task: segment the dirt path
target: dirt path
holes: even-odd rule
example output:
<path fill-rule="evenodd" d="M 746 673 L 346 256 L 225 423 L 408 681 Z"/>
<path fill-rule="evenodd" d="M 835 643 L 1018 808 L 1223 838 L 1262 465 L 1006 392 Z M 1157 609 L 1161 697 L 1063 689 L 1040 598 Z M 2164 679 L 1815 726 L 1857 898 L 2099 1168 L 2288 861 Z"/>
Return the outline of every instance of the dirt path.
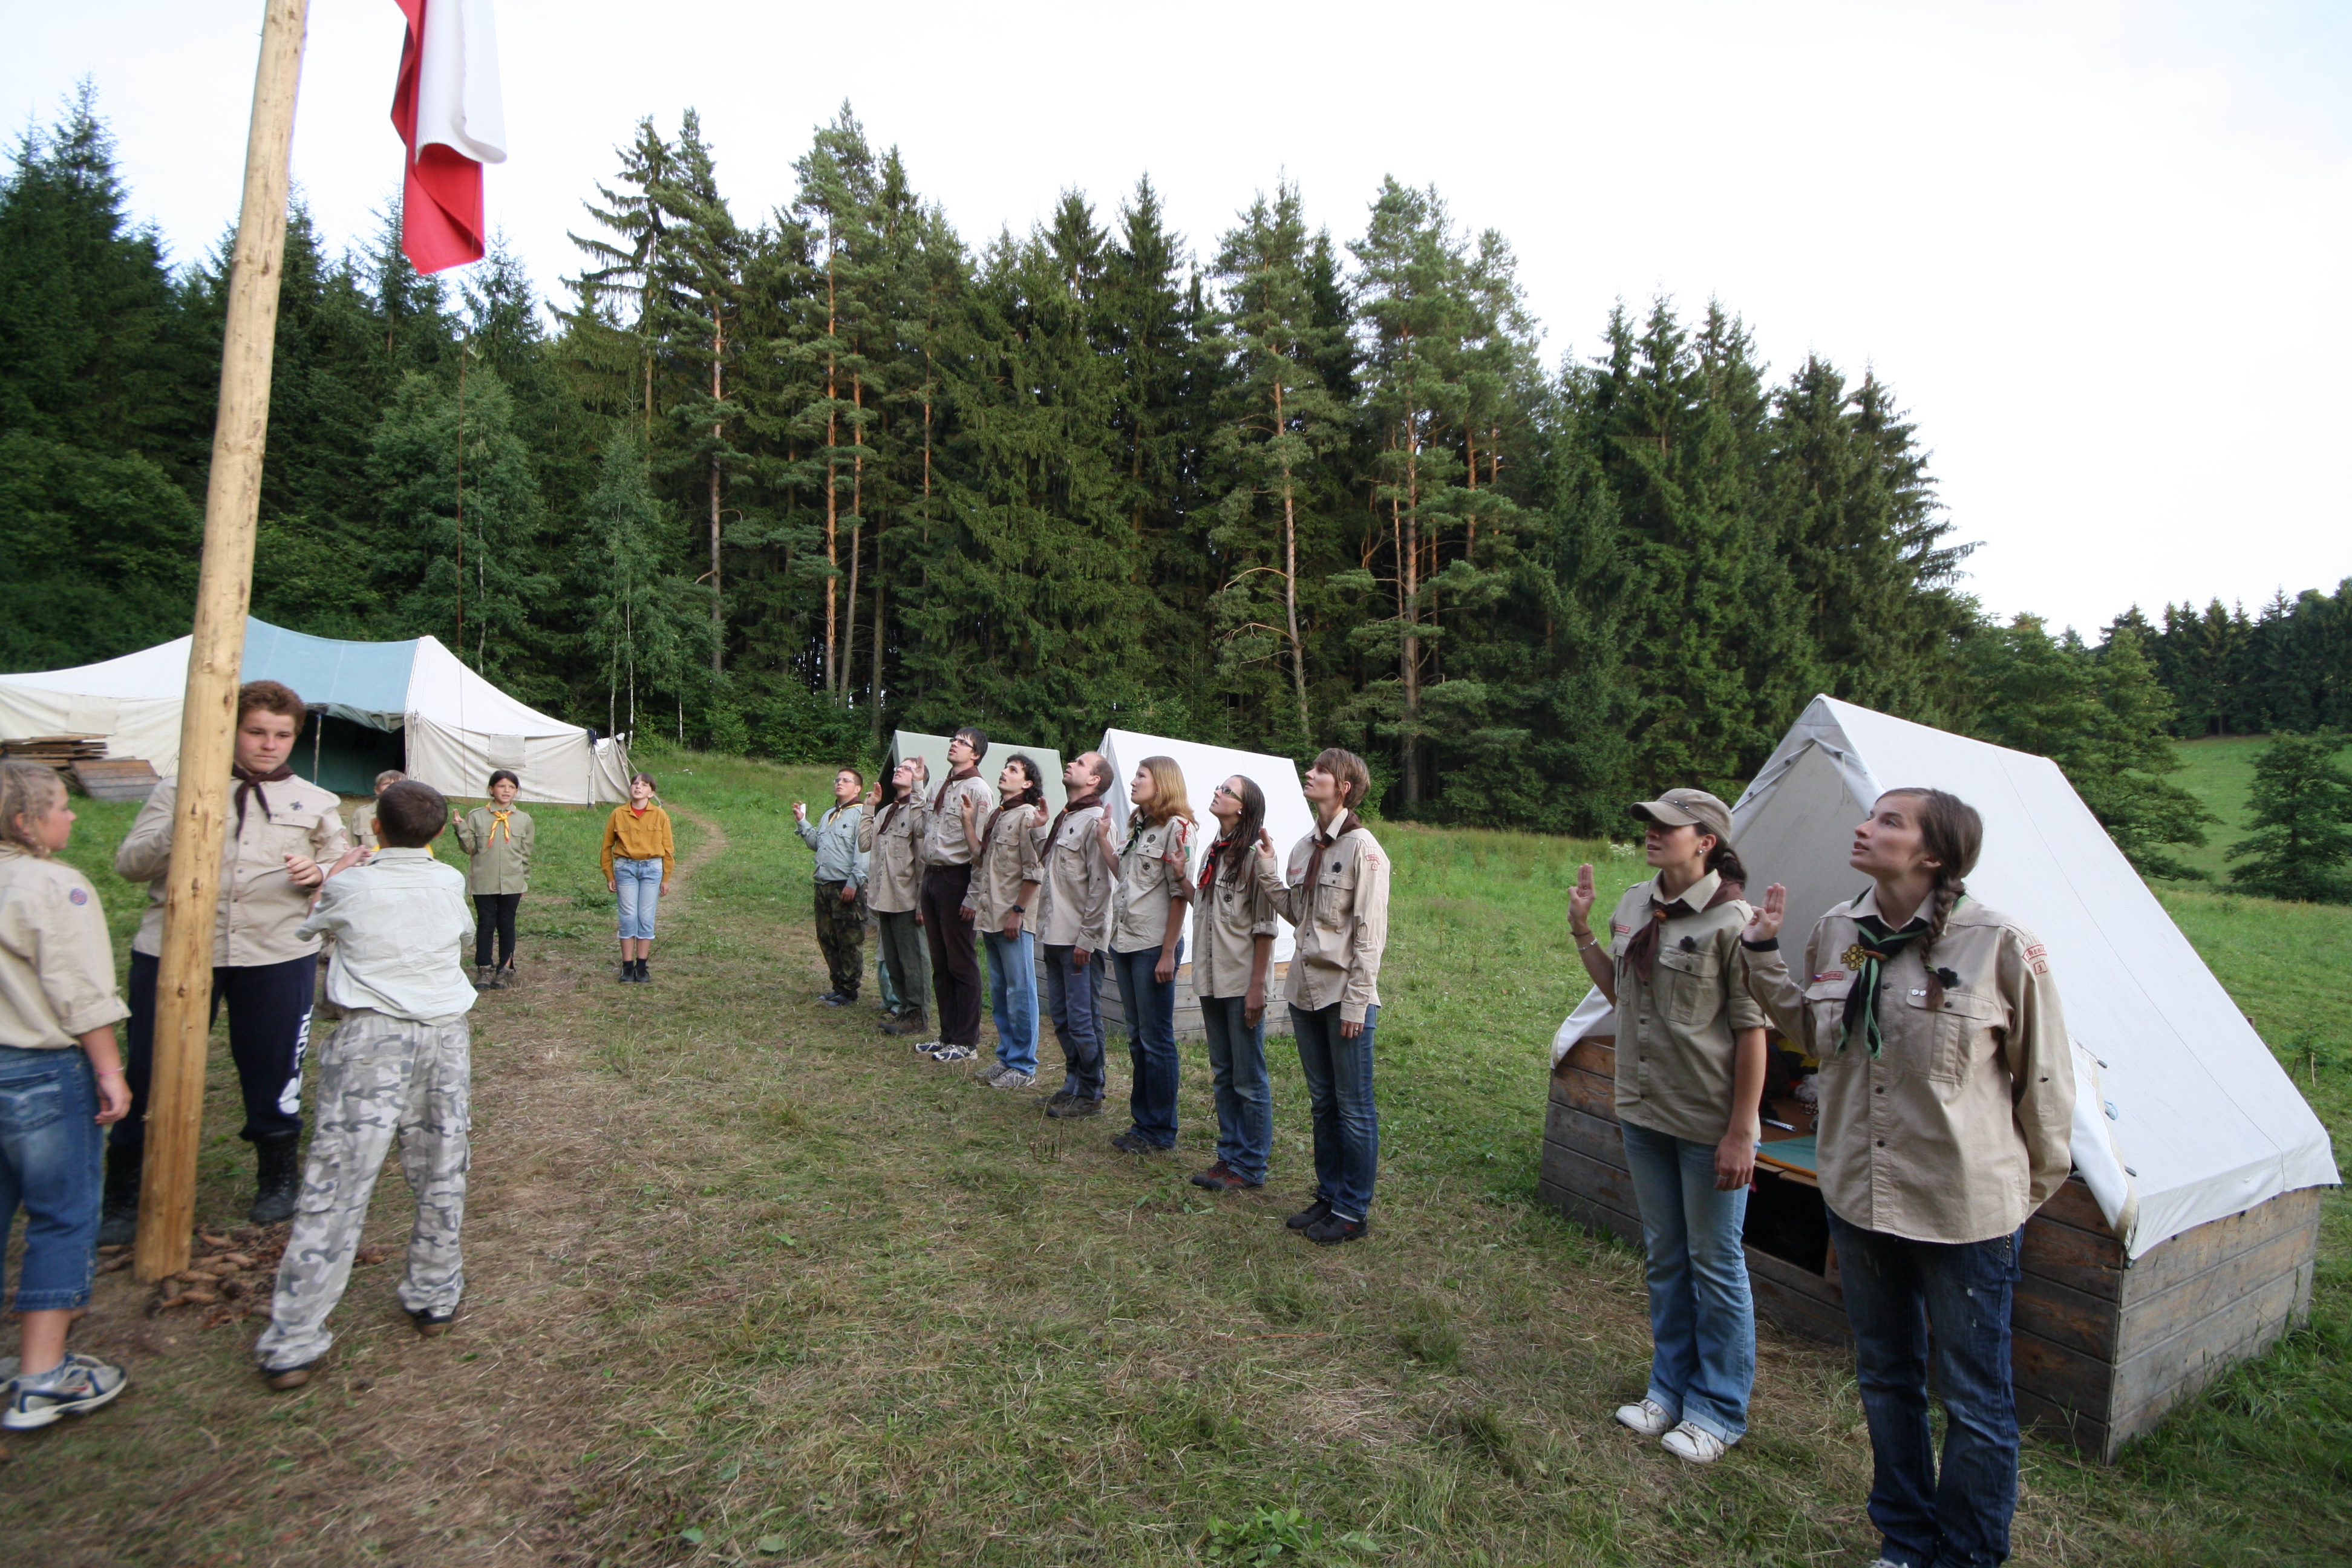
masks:
<path fill-rule="evenodd" d="M 249 1368 L 256 1320 L 205 1329 L 189 1314 L 150 1315 L 153 1294 L 121 1272 L 104 1276 L 77 1342 L 131 1367 L 130 1394 L 102 1416 L 0 1445 L 0 1531 L 56 1543 L 49 1568 L 121 1563 L 583 1563 L 604 1555 L 594 1515 L 599 1492 L 627 1468 L 600 1457 L 629 1415 L 613 1311 L 637 1235 L 660 1216 L 630 1211 L 626 1195 L 595 1178 L 646 1133 L 594 1058 L 635 1016 L 663 1005 L 662 986 L 618 988 L 603 942 L 538 943 L 517 986 L 484 998 L 475 1015 L 473 1158 L 465 1238 L 467 1290 L 456 1331 L 435 1342 L 417 1339 L 394 1297 L 410 1210 L 395 1152 L 379 1182 L 364 1242 L 388 1250 L 388 1261 L 358 1268 L 332 1322 L 338 1339 L 323 1375 L 296 1394 L 268 1394 Z M 698 835 L 677 866 L 663 934 L 692 940 L 695 875 L 730 847 L 717 821 L 670 806 Z M 98 1513 L 74 1505 L 75 1492 L 142 1499 L 142 1508 Z"/>

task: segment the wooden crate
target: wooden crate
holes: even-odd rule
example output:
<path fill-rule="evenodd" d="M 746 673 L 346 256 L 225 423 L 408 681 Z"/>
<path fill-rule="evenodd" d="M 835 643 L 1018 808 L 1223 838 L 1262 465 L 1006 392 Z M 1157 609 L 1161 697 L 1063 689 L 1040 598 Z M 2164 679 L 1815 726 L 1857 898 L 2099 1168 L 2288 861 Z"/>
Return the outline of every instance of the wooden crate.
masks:
<path fill-rule="evenodd" d="M 161 781 L 150 763 L 143 759 L 117 759 L 75 762 L 68 770 L 86 795 L 97 801 L 146 801 Z"/>
<path fill-rule="evenodd" d="M 2084 1184 L 2074 1178 L 2028 1222 L 2012 1313 L 2013 1377 L 2020 1415 L 2105 1462 L 2231 1364 L 2257 1354 L 2309 1313 L 2319 1233 L 2320 1192 L 2305 1188 L 2177 1236 L 2130 1261 Z M 1641 1228 L 1614 1110 L 1614 1042 L 1589 1039 L 1574 1046 L 1551 1076 L 1538 1194 L 1570 1217 L 1639 1242 Z M 1840 1343 L 1848 1339 L 1833 1247 L 1816 1257 L 1757 1226 L 1758 1209 L 1818 1204 L 1818 1193 L 1768 1172 L 1751 1201 L 1748 1263 L 1758 1312 L 1786 1327 Z"/>

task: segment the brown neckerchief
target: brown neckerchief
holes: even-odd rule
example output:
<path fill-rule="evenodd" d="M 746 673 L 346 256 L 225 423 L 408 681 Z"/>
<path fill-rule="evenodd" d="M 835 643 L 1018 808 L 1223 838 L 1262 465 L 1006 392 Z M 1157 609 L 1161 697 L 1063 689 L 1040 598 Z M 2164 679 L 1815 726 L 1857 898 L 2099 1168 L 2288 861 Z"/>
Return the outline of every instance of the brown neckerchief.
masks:
<path fill-rule="evenodd" d="M 1318 821 L 1314 836 L 1316 846 L 1307 867 L 1304 885 L 1310 903 L 1314 897 L 1320 863 L 1328 847 L 1361 826 L 1360 819 L 1350 808 L 1346 813 L 1338 829 L 1326 839 Z"/>
<path fill-rule="evenodd" d="M 295 776 L 289 765 L 282 764 L 269 772 L 257 773 L 240 765 L 232 767 L 233 776 L 240 782 L 234 796 L 236 817 L 236 832 L 240 837 L 245 822 L 248 797 L 259 798 L 265 817 L 268 816 L 270 808 L 266 793 L 261 787 L 265 783 L 280 782 Z"/>
<path fill-rule="evenodd" d="M 1646 984 L 1653 976 L 1656 953 L 1664 922 L 1669 917 L 1672 903 L 1661 903 L 1653 897 L 1651 900 L 1652 920 L 1627 944 L 1624 958 Z M 1709 910 L 1739 897 L 1744 889 L 1744 883 L 1725 879 L 1720 882 L 1718 888 L 1705 908 Z"/>
<path fill-rule="evenodd" d="M 943 810 L 946 797 L 950 787 L 960 780 L 978 777 L 977 764 L 973 763 L 951 771 L 940 785 L 930 809 L 936 813 Z"/>
<path fill-rule="evenodd" d="M 977 861 L 984 858 L 999 819 L 1009 810 L 1016 806 L 1034 805 L 1042 805 L 1042 801 L 1034 801 L 1029 797 L 1034 791 L 1025 791 L 1008 804 L 1002 800 L 991 813 L 980 835 L 979 854 L 974 858 Z"/>
<path fill-rule="evenodd" d="M 1098 787 L 1093 791 L 1066 797 L 1065 808 L 1054 817 L 1046 840 L 1049 846 L 1057 841 L 1060 830 L 1064 823 L 1071 814 L 1100 805 L 1103 791 Z"/>
<path fill-rule="evenodd" d="M 887 832 L 901 808 L 917 796 L 917 791 L 910 787 L 898 794 L 883 806 L 878 814 L 877 833 Z"/>

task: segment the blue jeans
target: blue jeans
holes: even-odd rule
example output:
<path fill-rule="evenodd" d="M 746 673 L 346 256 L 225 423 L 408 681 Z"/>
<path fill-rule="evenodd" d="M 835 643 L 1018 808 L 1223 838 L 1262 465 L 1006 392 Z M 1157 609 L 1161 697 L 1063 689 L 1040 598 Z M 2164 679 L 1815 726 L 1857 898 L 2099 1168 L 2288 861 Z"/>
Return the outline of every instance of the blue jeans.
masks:
<path fill-rule="evenodd" d="M 1832 1211 L 1827 1217 L 1841 1269 L 1845 1307 L 1855 1342 L 1858 1386 L 1872 1439 L 1874 1473 L 1868 1514 L 1884 1537 L 1881 1555 L 1907 1568 L 1990 1568 L 2007 1558 L 2017 1490 L 2019 1432 L 2011 1379 L 2011 1314 L 2022 1231 L 1975 1243 L 1950 1245 L 1909 1240 L 1854 1226 Z M 1940 1475 L 1931 1439 L 1927 1394 L 1931 1353 L 1935 1387 L 1948 1415 Z"/>
<path fill-rule="evenodd" d="M 614 881 L 618 900 L 619 939 L 653 941 L 665 862 L 660 858 L 634 859 L 623 858 L 614 860 Z"/>
<path fill-rule="evenodd" d="M 1003 1065 L 1034 1074 L 1036 1068 L 1037 1014 L 1034 932 L 1025 927 L 1017 937 L 1007 937 L 1000 931 L 982 932 L 989 963 L 992 1012 L 999 1036 L 998 1058 Z"/>
<path fill-rule="evenodd" d="M 1340 1036 L 1341 1004 L 1309 1012 L 1295 1006 L 1289 1008 L 1304 1078 L 1309 1093 L 1318 1197 L 1329 1204 L 1335 1217 L 1358 1222 L 1366 1217 L 1372 1196 L 1378 1160 L 1378 1118 L 1373 1091 L 1373 1044 L 1378 1005 L 1368 1006 L 1361 1032 L 1351 1040 Z"/>
<path fill-rule="evenodd" d="M 1265 1182 L 1271 1144 L 1271 1098 L 1264 1046 L 1264 1017 L 1255 1026 L 1245 1023 L 1245 997 L 1200 997 L 1200 1002 L 1218 1123 L 1217 1162 L 1253 1185 Z"/>
<path fill-rule="evenodd" d="M 1173 1031 L 1175 981 L 1163 984 L 1155 978 L 1161 950 L 1154 947 L 1135 952 L 1111 952 L 1129 1029 L 1132 1071 L 1130 1107 L 1133 1132 L 1158 1149 L 1173 1148 L 1179 1125 L 1177 1106 L 1180 1063 Z M 1183 944 L 1181 938 L 1172 954 L 1172 963 L 1181 965 Z"/>
<path fill-rule="evenodd" d="M 81 1308 L 90 1298 L 101 1205 L 102 1133 L 95 1120 L 100 1107 L 93 1071 L 81 1047 L 38 1049 L 0 1046 L 0 1258 L 5 1258 L 16 1211 L 21 1203 L 27 1215 L 26 1243 L 14 1306 L 17 1312 Z"/>
<path fill-rule="evenodd" d="M 1754 1315 L 1742 1238 L 1748 1188 L 1722 1193 L 1715 1187 L 1715 1145 L 1685 1139 L 1621 1121 L 1624 1149 L 1643 1222 L 1654 1357 L 1647 1395 L 1677 1420 L 1685 1420 L 1729 1445 L 1744 1434 L 1756 1361 Z"/>
<path fill-rule="evenodd" d="M 1065 1057 L 1066 1069 L 1063 1090 L 1075 1098 L 1097 1100 L 1105 1097 L 1107 1078 L 1098 1005 L 1098 979 L 1106 955 L 1094 952 L 1084 966 L 1075 963 L 1076 945 L 1048 945 L 1045 949 L 1046 963 L 1046 1005 Z"/>

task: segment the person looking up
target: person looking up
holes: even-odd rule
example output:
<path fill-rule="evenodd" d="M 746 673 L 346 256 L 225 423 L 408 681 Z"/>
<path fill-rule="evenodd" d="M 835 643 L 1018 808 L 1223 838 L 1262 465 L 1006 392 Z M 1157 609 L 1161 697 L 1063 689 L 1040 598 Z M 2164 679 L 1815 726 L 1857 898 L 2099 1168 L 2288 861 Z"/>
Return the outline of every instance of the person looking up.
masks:
<path fill-rule="evenodd" d="M 865 813 L 859 799 L 865 786 L 860 770 L 845 766 L 834 775 L 834 803 L 813 826 L 804 802 L 794 802 L 795 826 L 803 841 L 814 852 L 814 899 L 816 935 L 827 966 L 831 988 L 817 998 L 827 1006 L 846 1006 L 856 1003 L 863 974 L 864 897 L 868 871 L 868 854 L 860 845 Z"/>
<path fill-rule="evenodd" d="M 868 856 L 867 904 L 877 917 L 879 978 L 887 1001 L 894 995 L 898 1005 L 881 1023 L 884 1034 L 924 1033 L 930 979 L 919 911 L 923 869 L 921 859 L 929 768 L 920 756 L 901 758 L 887 781 L 870 791 L 858 824 L 858 847 Z"/>
<path fill-rule="evenodd" d="M 971 1060 L 978 1052 L 981 986 L 974 928 L 967 910 L 981 829 L 995 803 L 995 794 L 978 774 L 989 743 L 985 731 L 970 726 L 956 731 L 948 746 L 949 774 L 938 784 L 925 813 L 922 847 L 923 892 L 919 918 L 929 941 L 940 1037 L 917 1045 L 916 1050 L 945 1061 Z"/>
<path fill-rule="evenodd" d="M 1098 752 L 1087 752 L 1067 763 L 1063 773 L 1067 803 L 1046 829 L 1038 924 L 1045 960 L 1047 1006 L 1066 1060 L 1063 1086 L 1047 1101 L 1045 1114 L 1056 1119 L 1098 1115 L 1107 1089 L 1097 987 L 1102 967 L 1092 961 L 1108 949 L 1115 858 L 1104 842 L 1105 798 L 1113 775 L 1108 763 Z"/>
<path fill-rule="evenodd" d="M 1036 1034 L 1034 932 L 1027 924 L 1028 907 L 1041 882 L 1040 842 L 1045 829 L 1043 785 L 1037 764 L 1025 754 L 1014 753 L 998 776 L 999 805 L 981 829 L 981 849 L 964 906 L 967 917 L 982 934 L 989 963 L 992 1005 L 999 1039 L 997 1065 L 978 1075 L 982 1084 L 1009 1090 L 1029 1087 L 1034 1080 Z"/>
<path fill-rule="evenodd" d="M 622 983 L 649 983 L 649 962 L 660 898 L 667 894 L 675 858 L 674 829 L 666 809 L 659 805 L 655 778 L 641 771 L 629 779 L 629 800 L 610 813 L 600 854 L 609 889 L 617 898 Z"/>
<path fill-rule="evenodd" d="M 1111 957 L 1129 1029 L 1132 1071 L 1129 1130 L 1110 1141 L 1121 1152 L 1143 1155 L 1172 1150 L 1177 1137 L 1179 1062 L 1173 1026 L 1177 970 L 1182 962 L 1184 918 L 1191 894 L 1190 836 L 1194 821 L 1181 768 L 1171 758 L 1159 755 L 1143 758 L 1129 784 L 1129 811 L 1124 845 L 1115 851 L 1118 864 L 1110 936 Z M 1097 831 L 1108 849 L 1112 831 L 1106 816 Z"/>
<path fill-rule="evenodd" d="M 1209 805 L 1220 829 L 1206 856 L 1193 899 L 1192 980 L 1202 1013 L 1218 1122 L 1217 1159 L 1190 1180 L 1212 1192 L 1264 1186 L 1272 1137 L 1270 1089 L 1264 1049 L 1265 992 L 1273 947 L 1280 928 L 1272 900 L 1254 872 L 1255 851 L 1265 819 L 1265 799 L 1257 784 L 1237 773 L 1217 785 Z"/>
<path fill-rule="evenodd" d="M 1691 1464 L 1713 1463 L 1745 1435 L 1756 1357 L 1753 1308 L 1742 1231 L 1759 1139 L 1766 1056 L 1764 1011 L 1746 992 L 1738 944 L 1751 910 L 1739 898 L 1747 875 L 1732 848 L 1729 808 L 1706 791 L 1680 787 L 1629 809 L 1644 823 L 1644 858 L 1654 875 L 1624 892 L 1611 917 L 1612 940 L 1604 949 L 1589 924 L 1596 899 L 1592 866 L 1581 866 L 1570 899 L 1570 925 L 1587 974 L 1617 1008 L 1615 1104 L 1643 1231 L 1654 1356 L 1644 1397 L 1616 1411 L 1616 1420 Z"/>
<path fill-rule="evenodd" d="M 2019 1434 L 2011 1374 L 2011 1308 L 2024 1222 L 2069 1178 L 2076 1080 L 2057 985 L 2045 948 L 2021 922 L 1972 900 L 1965 884 L 1983 844 L 1977 810 L 1939 788 L 1905 787 L 1884 793 L 1853 832 L 1848 865 L 1872 886 L 1822 915 L 1808 938 L 1803 982 L 1790 973 L 1778 947 L 1786 889 L 1773 884 L 1742 938 L 1748 985 L 1783 1034 L 1820 1060 L 1817 1166 L 1855 1348 L 1857 1381 L 1874 1456 L 1868 1514 L 1883 1538 L 1876 1568 L 1990 1568 L 2007 1558 L 2017 1493 Z M 1947 1419 L 1940 1467 L 1932 1444 L 1928 1404 L 1930 1365 Z"/>

